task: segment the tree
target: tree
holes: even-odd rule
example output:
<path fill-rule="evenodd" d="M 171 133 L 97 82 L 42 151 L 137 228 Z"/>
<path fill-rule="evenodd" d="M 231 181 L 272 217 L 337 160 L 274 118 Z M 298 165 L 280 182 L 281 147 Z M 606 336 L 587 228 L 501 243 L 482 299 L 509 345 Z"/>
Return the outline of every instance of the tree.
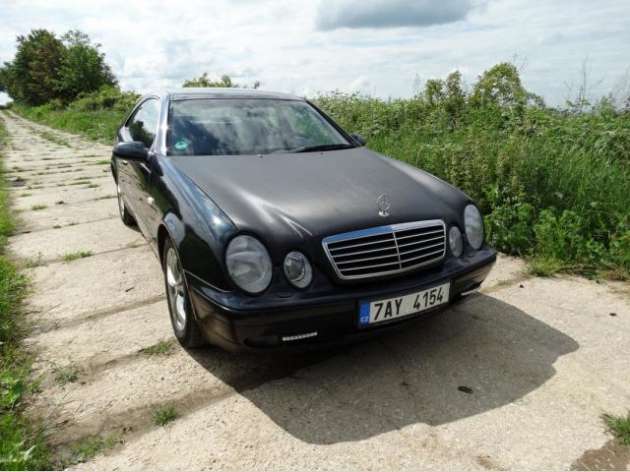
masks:
<path fill-rule="evenodd" d="M 64 103 L 75 99 L 79 94 L 96 91 L 105 86 L 116 85 L 116 80 L 99 49 L 99 45 L 92 45 L 88 36 L 78 31 L 69 31 L 60 40 L 51 32 L 41 29 L 32 31 L 26 36 L 18 36 L 16 56 L 12 62 L 6 62 L 0 70 L 0 90 L 4 90 L 16 101 L 31 105 L 40 105 L 55 99 L 61 99 Z"/>
<path fill-rule="evenodd" d="M 59 70 L 64 51 L 64 45 L 54 34 L 46 30 L 32 30 L 27 36 L 17 36 L 18 47 L 14 60 L 5 64 L 0 75 L 0 80 L 9 95 L 17 101 L 21 101 L 31 105 L 37 105 L 45 103 L 55 97 L 55 88 L 59 75 Z"/>
<path fill-rule="evenodd" d="M 98 90 L 105 86 L 111 86 L 116 84 L 116 80 L 109 66 L 105 61 L 104 54 L 99 51 L 100 44 L 93 45 L 87 35 L 77 30 L 70 30 L 61 38 L 65 47 L 60 66 L 55 89 L 61 99 L 67 102 L 71 101 L 81 94 Z"/>
<path fill-rule="evenodd" d="M 484 72 L 475 85 L 470 100 L 471 105 L 481 107 L 492 105 L 510 109 L 523 107 L 529 97 L 527 92 L 522 85 L 517 68 L 513 64 L 507 63 L 501 63 Z"/>
<path fill-rule="evenodd" d="M 446 80 L 436 79 L 431 79 L 426 82 L 425 86 L 424 97 L 428 105 L 432 108 L 443 112 L 448 121 L 448 125 L 453 128 L 458 124 L 464 111 L 466 103 L 466 96 L 461 83 L 461 74 L 458 70 L 448 75 Z"/>
<path fill-rule="evenodd" d="M 204 72 L 200 77 L 187 80 L 183 83 L 183 88 L 194 87 L 206 87 L 210 88 L 221 87 L 229 88 L 238 87 L 238 85 L 233 83 L 231 78 L 227 75 L 223 75 L 220 80 L 216 81 L 211 80 L 208 76 L 208 72 Z"/>

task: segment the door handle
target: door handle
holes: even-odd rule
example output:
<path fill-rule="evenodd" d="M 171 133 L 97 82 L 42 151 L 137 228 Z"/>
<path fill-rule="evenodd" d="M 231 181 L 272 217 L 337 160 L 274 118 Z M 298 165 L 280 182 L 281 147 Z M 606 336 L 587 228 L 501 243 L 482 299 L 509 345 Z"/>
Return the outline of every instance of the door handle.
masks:
<path fill-rule="evenodd" d="M 119 161 L 124 165 L 126 165 L 124 166 L 128 165 L 128 161 L 124 160 Z"/>

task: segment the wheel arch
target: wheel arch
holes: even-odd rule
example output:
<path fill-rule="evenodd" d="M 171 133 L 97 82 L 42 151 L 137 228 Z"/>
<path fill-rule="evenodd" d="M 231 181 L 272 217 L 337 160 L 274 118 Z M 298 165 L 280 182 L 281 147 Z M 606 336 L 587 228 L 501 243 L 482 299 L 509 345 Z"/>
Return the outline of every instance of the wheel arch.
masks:
<path fill-rule="evenodd" d="M 175 245 L 179 253 L 180 251 L 180 245 L 184 238 L 184 226 L 180 219 L 173 213 L 168 213 L 163 219 L 158 227 L 157 238 L 157 245 L 158 253 L 161 265 L 164 266 L 164 245 L 167 239 L 170 239 Z"/>

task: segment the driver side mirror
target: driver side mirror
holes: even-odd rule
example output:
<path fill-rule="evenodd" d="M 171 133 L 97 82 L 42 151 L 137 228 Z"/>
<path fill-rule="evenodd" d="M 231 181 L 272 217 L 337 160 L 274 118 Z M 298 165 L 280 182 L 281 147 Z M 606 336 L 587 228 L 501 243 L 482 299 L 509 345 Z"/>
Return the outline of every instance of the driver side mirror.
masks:
<path fill-rule="evenodd" d="M 144 143 L 139 141 L 134 141 L 130 142 L 123 142 L 116 144 L 113 150 L 113 155 L 116 157 L 133 161 L 146 161 L 148 158 L 148 150 Z"/>
<path fill-rule="evenodd" d="M 366 145 L 366 141 L 360 134 L 356 133 L 353 133 L 349 135 L 351 136 L 351 137 L 355 142 L 357 144 L 360 146 L 364 146 Z"/>

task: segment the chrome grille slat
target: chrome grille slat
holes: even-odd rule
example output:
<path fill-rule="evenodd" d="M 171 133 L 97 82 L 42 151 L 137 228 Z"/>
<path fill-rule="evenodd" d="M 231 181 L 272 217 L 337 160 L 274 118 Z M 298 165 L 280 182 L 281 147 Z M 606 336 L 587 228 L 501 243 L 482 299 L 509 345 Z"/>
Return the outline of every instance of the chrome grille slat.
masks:
<path fill-rule="evenodd" d="M 443 246 L 443 242 L 439 243 L 414 249 L 399 252 L 401 259 L 404 255 L 414 253 L 420 251 L 422 251 L 436 247 L 441 247 Z"/>
<path fill-rule="evenodd" d="M 388 255 L 376 256 L 364 258 L 357 259 L 353 259 L 348 261 L 339 261 L 336 263 L 340 266 L 344 265 L 360 263 L 360 262 L 369 261 L 379 260 L 381 259 L 390 258 L 398 260 L 398 255 L 396 254 L 390 254 Z"/>
<path fill-rule="evenodd" d="M 350 245 L 339 247 L 332 247 L 328 249 L 331 251 L 336 251 L 354 248 L 357 247 L 361 247 L 365 246 L 378 244 L 389 243 L 394 244 L 394 241 L 393 236 L 391 239 L 387 239 L 369 242 Z"/>
<path fill-rule="evenodd" d="M 438 254 L 442 252 L 443 251 L 439 250 L 430 253 L 421 255 L 414 257 L 402 260 L 403 263 L 410 262 L 427 257 Z"/>
<path fill-rule="evenodd" d="M 395 274 L 410 271 L 420 267 L 440 261 L 446 255 L 446 226 L 442 220 L 429 220 L 416 222 L 384 226 L 334 235 L 325 238 L 322 242 L 324 250 L 338 277 L 343 280 L 362 279 Z"/>
<path fill-rule="evenodd" d="M 362 251 L 357 251 L 349 253 L 337 254 L 333 254 L 336 260 L 350 256 L 366 254 L 375 252 L 384 251 L 395 251 L 396 249 L 395 245 L 392 244 L 390 247 L 373 249 Z"/>
<path fill-rule="evenodd" d="M 399 248 L 407 247 L 410 246 L 423 243 L 435 241 L 444 239 L 444 236 L 438 236 L 438 237 L 416 241 L 404 243 L 405 244 L 398 244 Z"/>
<path fill-rule="evenodd" d="M 396 239 L 399 240 L 411 238 L 420 236 L 424 236 L 434 234 L 442 233 L 444 231 L 440 230 L 435 230 L 437 231 L 433 231 L 415 234 L 403 236 L 397 236 Z"/>
<path fill-rule="evenodd" d="M 369 269 L 381 267 L 393 266 L 397 266 L 399 265 L 398 261 L 395 262 L 379 264 L 375 264 L 357 267 L 344 269 L 344 271 L 355 271 Z"/>

